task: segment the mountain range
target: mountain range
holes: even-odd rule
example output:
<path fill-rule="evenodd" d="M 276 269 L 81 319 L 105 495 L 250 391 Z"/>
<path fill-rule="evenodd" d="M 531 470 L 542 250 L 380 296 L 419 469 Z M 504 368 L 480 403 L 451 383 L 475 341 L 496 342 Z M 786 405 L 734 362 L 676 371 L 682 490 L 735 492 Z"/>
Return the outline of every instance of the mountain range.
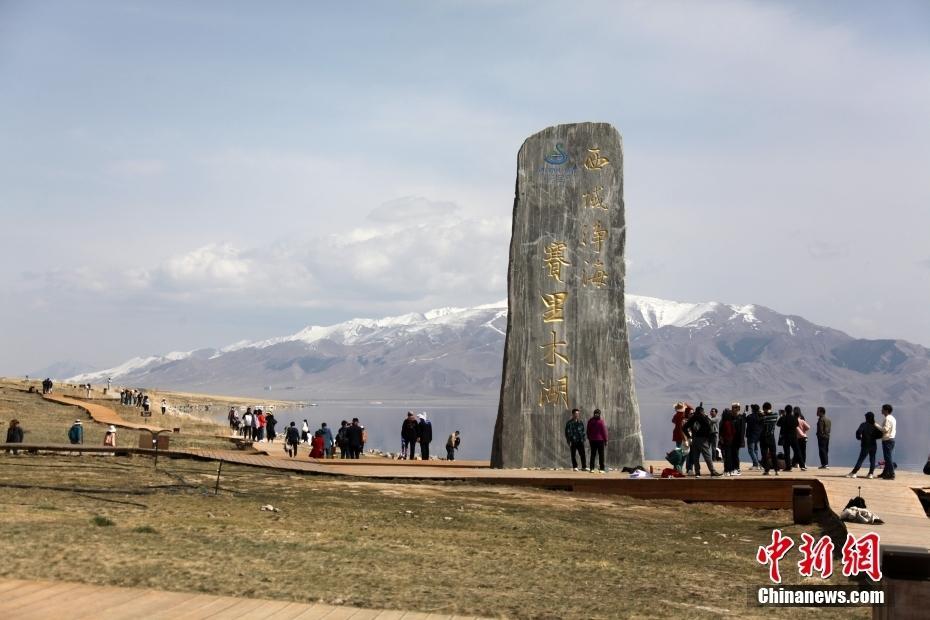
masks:
<path fill-rule="evenodd" d="M 355 319 L 329 327 L 311 326 L 291 335 L 259 341 L 242 341 L 217 349 L 210 348 L 132 359 L 116 367 L 69 377 L 70 382 L 103 382 L 109 376 L 115 384 L 200 392 L 257 395 L 273 393 L 275 398 L 358 398 L 373 399 L 496 400 L 499 392 L 507 309 L 507 301 L 470 308 L 447 308 L 380 319 Z M 626 311 L 637 392 L 641 402 L 665 403 L 683 398 L 721 403 L 727 399 L 772 398 L 846 406 L 875 408 L 883 402 L 926 405 L 930 400 L 930 349 L 901 340 L 856 339 L 840 331 L 811 323 L 797 315 L 784 315 L 763 306 L 678 302 L 627 294 Z"/>

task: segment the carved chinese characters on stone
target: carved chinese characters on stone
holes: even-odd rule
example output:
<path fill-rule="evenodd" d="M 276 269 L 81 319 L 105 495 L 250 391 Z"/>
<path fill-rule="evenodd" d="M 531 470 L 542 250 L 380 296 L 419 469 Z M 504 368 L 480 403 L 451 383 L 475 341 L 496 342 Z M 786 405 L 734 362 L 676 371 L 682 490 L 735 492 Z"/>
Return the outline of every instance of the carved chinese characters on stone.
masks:
<path fill-rule="evenodd" d="M 509 270 L 509 311 L 500 402 L 492 452 L 492 465 L 499 467 L 563 467 L 568 457 L 564 442 L 564 424 L 572 408 L 578 407 L 587 419 L 595 407 L 601 409 L 609 434 L 607 465 L 613 467 L 641 465 L 643 458 L 639 416 L 633 385 L 623 299 L 625 270 L 624 255 L 626 232 L 623 196 L 623 153 L 620 135 L 608 124 L 586 123 L 551 127 L 529 138 L 519 152 Z"/>

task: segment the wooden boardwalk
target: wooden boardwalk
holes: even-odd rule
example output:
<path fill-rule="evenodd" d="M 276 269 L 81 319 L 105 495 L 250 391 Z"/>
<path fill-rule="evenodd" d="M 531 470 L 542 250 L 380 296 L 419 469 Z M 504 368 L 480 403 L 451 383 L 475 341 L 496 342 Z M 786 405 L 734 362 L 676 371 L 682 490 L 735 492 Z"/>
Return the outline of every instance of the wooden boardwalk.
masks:
<path fill-rule="evenodd" d="M 867 531 L 879 531 L 883 543 L 930 549 L 930 521 L 913 489 L 930 488 L 930 477 L 914 472 L 899 472 L 895 481 L 845 478 L 846 468 L 800 470 L 796 468 L 791 474 L 764 477 L 744 464 L 742 476 L 727 478 L 646 479 L 632 480 L 620 472 L 597 474 L 559 470 L 511 470 L 491 469 L 486 461 L 403 461 L 384 458 L 365 458 L 354 460 L 307 458 L 305 449 L 300 457 L 290 458 L 285 455 L 283 443 L 253 444 L 253 450 L 184 449 L 158 451 L 166 457 L 207 459 L 271 469 L 316 474 L 394 480 L 468 481 L 473 483 L 532 487 L 562 491 L 620 495 L 643 499 L 666 499 L 772 509 L 790 509 L 792 505 L 792 487 L 797 484 L 809 484 L 812 488 L 815 509 L 830 509 L 839 516 L 850 498 L 855 497 L 860 487 L 868 507 L 885 521 L 884 525 L 846 524 L 848 532 L 858 535 Z M 63 396 L 45 395 L 46 400 L 81 407 L 97 422 L 141 430 L 159 430 L 125 420 L 110 407 Z M 23 444 L 20 450 L 79 451 L 114 452 L 110 449 L 68 446 L 31 446 Z M 139 448 L 120 448 L 120 454 L 151 454 L 152 450 Z M 668 465 L 663 462 L 651 462 L 657 472 Z"/>
<path fill-rule="evenodd" d="M 157 431 L 162 430 L 158 427 L 126 421 L 116 411 L 109 407 L 96 403 L 74 398 L 52 394 L 41 395 L 46 400 L 66 405 L 75 406 L 85 410 L 95 422 L 107 425 L 112 425 L 117 427 L 141 430 Z"/>
<path fill-rule="evenodd" d="M 67 582 L 37 581 L 9 579 L 0 579 L 0 616 L 6 620 L 44 620 L 48 618 L 59 618 L 97 620 L 175 619 L 194 620 L 227 620 L 465 620 L 475 617 L 393 610 L 368 609 L 340 606 L 218 596 L 194 593 L 169 592 L 150 589 L 104 586 Z"/>

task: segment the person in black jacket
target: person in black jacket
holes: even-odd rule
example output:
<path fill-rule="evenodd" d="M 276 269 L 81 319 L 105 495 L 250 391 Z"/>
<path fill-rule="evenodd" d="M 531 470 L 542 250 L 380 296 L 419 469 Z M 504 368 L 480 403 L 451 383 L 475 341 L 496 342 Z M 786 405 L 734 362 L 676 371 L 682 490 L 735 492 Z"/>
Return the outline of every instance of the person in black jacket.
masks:
<path fill-rule="evenodd" d="M 800 452 L 800 448 L 797 433 L 799 418 L 795 416 L 792 405 L 785 405 L 785 415 L 779 418 L 778 425 L 781 429 L 783 443 L 785 463 L 785 467 L 784 471 L 790 472 L 792 467 L 792 452 L 797 457 Z"/>
<path fill-rule="evenodd" d="M 419 421 L 417 426 L 418 432 L 418 439 L 421 449 L 421 459 L 425 461 L 429 461 L 429 445 L 432 440 L 432 426 L 425 412 L 418 416 Z"/>
<path fill-rule="evenodd" d="M 300 442 L 300 432 L 294 421 L 291 421 L 285 432 L 285 449 L 289 456 L 293 458 L 297 455 L 298 449 Z"/>
<path fill-rule="evenodd" d="M 870 479 L 874 478 L 874 472 L 876 461 L 877 441 L 882 435 L 882 430 L 875 422 L 874 412 L 867 412 L 865 415 L 865 421 L 861 423 L 856 432 L 856 437 L 860 442 L 860 453 L 853 470 L 846 476 L 852 478 L 856 478 L 859 470 L 867 454 L 868 454 L 870 462 L 870 469 L 867 477 Z"/>
<path fill-rule="evenodd" d="M 746 415 L 739 402 L 734 402 L 731 406 L 731 411 L 733 415 L 733 420 L 735 431 L 735 440 L 732 449 L 732 456 L 735 475 L 740 475 L 740 450 L 746 447 Z"/>
<path fill-rule="evenodd" d="M 720 476 L 721 474 L 714 469 L 710 443 L 712 433 L 710 420 L 706 415 L 702 406 L 698 406 L 691 417 L 684 423 L 682 430 L 691 440 L 691 453 L 695 454 L 693 461 L 695 477 L 700 477 L 700 464 L 698 456 L 702 457 L 707 465 L 711 476 Z"/>
<path fill-rule="evenodd" d="M 363 431 L 358 418 L 353 418 L 351 423 L 346 429 L 346 437 L 348 448 L 348 459 L 359 459 L 364 443 L 363 438 Z"/>
<path fill-rule="evenodd" d="M 9 423 L 6 438 L 6 443 L 23 443 L 24 439 L 24 432 L 18 420 L 19 419 L 12 419 Z M 18 454 L 18 450 L 12 450 L 12 454 Z"/>
<path fill-rule="evenodd" d="M 418 436 L 418 422 L 413 412 L 408 411 L 406 418 L 403 422 L 401 431 L 402 445 L 402 451 L 401 458 L 404 459 L 414 460 L 417 440 Z"/>

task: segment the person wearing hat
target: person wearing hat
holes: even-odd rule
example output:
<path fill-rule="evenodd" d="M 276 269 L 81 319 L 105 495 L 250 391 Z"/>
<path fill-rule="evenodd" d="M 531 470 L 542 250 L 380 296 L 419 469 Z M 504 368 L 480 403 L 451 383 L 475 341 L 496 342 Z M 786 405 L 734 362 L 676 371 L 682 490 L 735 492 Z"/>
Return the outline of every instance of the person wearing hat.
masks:
<path fill-rule="evenodd" d="M 70 444 L 74 445 L 83 444 L 84 442 L 84 435 L 81 421 L 79 419 L 74 421 L 68 432 L 68 437 Z"/>
<path fill-rule="evenodd" d="M 426 411 L 418 415 L 417 433 L 417 437 L 421 450 L 421 460 L 428 461 L 430 456 L 429 449 L 429 445 L 432 440 L 432 426 L 430 421 L 427 416 Z"/>
<path fill-rule="evenodd" d="M 599 462 L 599 469 L 600 473 L 606 473 L 605 460 L 605 449 L 608 438 L 608 432 L 606 424 L 602 418 L 600 409 L 594 409 L 592 418 L 588 420 L 586 430 L 588 440 L 591 451 L 590 460 L 590 471 L 594 472 L 595 457 Z"/>
<path fill-rule="evenodd" d="M 401 434 L 401 453 L 400 458 L 404 459 L 415 460 L 415 452 L 418 435 L 418 420 L 412 411 L 408 411 L 405 418 L 402 423 Z"/>
<path fill-rule="evenodd" d="M 116 447 L 116 426 L 110 425 L 107 430 L 104 438 L 103 445 L 109 447 Z"/>

